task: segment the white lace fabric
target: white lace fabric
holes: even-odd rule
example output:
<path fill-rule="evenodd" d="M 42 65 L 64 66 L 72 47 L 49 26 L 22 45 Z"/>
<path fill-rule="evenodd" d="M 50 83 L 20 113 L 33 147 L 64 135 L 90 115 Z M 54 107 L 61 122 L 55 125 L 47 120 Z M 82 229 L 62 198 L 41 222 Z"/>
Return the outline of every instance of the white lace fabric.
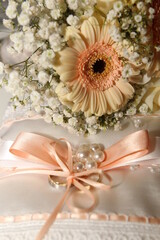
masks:
<path fill-rule="evenodd" d="M 159 225 L 153 225 L 141 223 L 134 223 L 112 222 L 102 221 L 74 220 L 57 220 L 54 224 L 46 236 L 44 240 L 160 240 L 160 229 Z M 43 221 L 31 221 L 31 222 L 7 224 L 0 225 L 0 240 L 34 240 L 38 232 L 44 223 Z"/>

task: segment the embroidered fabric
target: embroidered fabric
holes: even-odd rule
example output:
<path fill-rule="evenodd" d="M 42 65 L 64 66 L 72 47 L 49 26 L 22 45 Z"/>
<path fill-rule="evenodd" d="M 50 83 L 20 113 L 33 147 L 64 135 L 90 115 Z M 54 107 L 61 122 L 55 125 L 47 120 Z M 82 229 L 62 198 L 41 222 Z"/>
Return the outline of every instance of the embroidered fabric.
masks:
<path fill-rule="evenodd" d="M 99 221 L 100 222 L 95 221 L 81 220 L 58 220 L 52 227 L 47 236 L 46 234 L 45 240 L 105 240 L 156 240 L 160 239 L 160 229 L 159 225 L 154 225 L 138 223 L 128 223 L 116 222 L 118 223 L 113 222 Z M 7 224 L 0 225 L 0 240 L 34 240 L 37 233 L 44 223 L 43 221 L 31 221 L 31 222 Z"/>

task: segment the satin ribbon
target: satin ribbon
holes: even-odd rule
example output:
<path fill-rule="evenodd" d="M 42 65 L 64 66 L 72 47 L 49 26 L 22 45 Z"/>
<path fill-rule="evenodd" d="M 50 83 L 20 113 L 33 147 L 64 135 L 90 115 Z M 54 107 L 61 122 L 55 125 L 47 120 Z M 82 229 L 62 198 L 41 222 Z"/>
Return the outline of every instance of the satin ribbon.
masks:
<path fill-rule="evenodd" d="M 67 187 L 65 192 L 62 198 L 42 228 L 36 239 L 37 240 L 42 240 L 45 235 L 56 218 L 57 214 L 59 213 L 67 199 L 72 185 L 77 189 L 83 192 L 87 196 L 88 196 L 92 203 L 90 207 L 83 209 L 78 208 L 71 204 L 69 206 L 71 210 L 78 213 L 91 211 L 96 205 L 96 199 L 94 195 L 91 190 L 86 187 L 86 185 L 103 190 L 107 190 L 110 189 L 112 181 L 111 177 L 107 173 L 109 170 L 118 168 L 123 166 L 127 166 L 132 160 L 145 156 L 149 151 L 149 137 L 147 131 L 142 130 L 135 133 L 129 135 L 117 143 L 105 150 L 105 159 L 97 168 L 77 173 L 73 172 L 72 150 L 71 145 L 67 140 L 63 139 L 58 140 L 56 139 L 52 139 L 39 135 L 31 133 L 26 133 L 24 132 L 18 135 L 18 136 L 10 148 L 10 152 L 20 159 L 33 163 L 33 167 L 21 168 L 16 167 L 6 169 L 1 167 L 0 172 L 0 177 L 2 178 L 7 177 L 18 174 L 26 174 L 28 173 L 50 175 L 62 177 L 66 179 Z M 101 182 L 94 181 L 89 178 L 91 174 L 98 174 L 107 178 L 109 182 L 108 185 Z M 73 190 L 71 194 L 76 194 Z M 34 164 L 39 164 L 39 167 L 38 167 Z"/>

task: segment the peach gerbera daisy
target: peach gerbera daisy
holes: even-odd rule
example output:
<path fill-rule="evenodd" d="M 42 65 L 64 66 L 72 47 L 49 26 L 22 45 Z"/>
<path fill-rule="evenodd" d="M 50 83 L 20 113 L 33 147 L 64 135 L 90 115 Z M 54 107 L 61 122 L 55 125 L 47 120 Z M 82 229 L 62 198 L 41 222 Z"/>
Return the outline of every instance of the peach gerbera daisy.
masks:
<path fill-rule="evenodd" d="M 73 27 L 68 27 L 66 33 L 66 37 L 68 41 L 68 47 L 61 51 L 57 57 L 54 67 L 59 75 L 62 82 L 57 86 L 56 92 L 61 102 L 65 105 L 71 108 L 73 112 L 83 111 L 87 117 L 93 114 L 100 116 L 106 114 L 110 114 L 122 108 L 127 102 L 127 101 L 133 97 L 134 90 L 130 83 L 123 80 L 121 76 L 122 75 L 123 63 L 121 60 L 120 50 L 117 44 L 112 41 L 108 33 L 108 25 L 104 24 L 101 25 L 95 17 L 91 17 L 82 23 L 80 31 Z M 67 87 L 67 91 L 64 91 L 64 86 Z"/>

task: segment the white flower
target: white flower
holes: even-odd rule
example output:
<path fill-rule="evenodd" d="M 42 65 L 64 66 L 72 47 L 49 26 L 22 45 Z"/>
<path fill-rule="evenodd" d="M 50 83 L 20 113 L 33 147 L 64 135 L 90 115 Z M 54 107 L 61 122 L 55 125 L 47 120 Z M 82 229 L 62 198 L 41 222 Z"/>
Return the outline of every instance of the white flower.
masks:
<path fill-rule="evenodd" d="M 53 19 L 57 20 L 58 19 L 61 17 L 61 13 L 60 9 L 55 9 L 50 12 L 50 13 Z"/>
<path fill-rule="evenodd" d="M 70 118 L 72 116 L 65 108 L 63 112 L 66 117 Z"/>
<path fill-rule="evenodd" d="M 155 9 L 151 7 L 149 8 L 149 12 L 152 16 L 155 12 Z"/>
<path fill-rule="evenodd" d="M 127 78 L 131 76 L 132 74 L 132 70 L 130 66 L 129 65 L 125 65 L 122 72 L 122 76 L 125 78 Z"/>
<path fill-rule="evenodd" d="M 147 31 L 145 28 L 141 28 L 140 30 L 140 34 L 143 36 L 146 35 Z"/>
<path fill-rule="evenodd" d="M 24 1 L 26 2 L 22 2 L 21 7 L 22 11 L 24 12 L 28 12 L 30 8 L 30 4 L 29 1 Z"/>
<path fill-rule="evenodd" d="M 53 97 L 50 97 L 48 100 L 48 105 L 53 109 L 57 109 L 55 108 L 59 107 L 60 103 L 58 99 Z"/>
<path fill-rule="evenodd" d="M 64 40 L 62 38 L 58 33 L 53 33 L 49 38 L 49 42 L 53 50 L 56 52 L 60 51 L 62 49 Z"/>
<path fill-rule="evenodd" d="M 17 7 L 18 5 L 15 1 L 11 0 L 10 0 L 8 5 L 6 9 L 6 15 L 11 19 L 12 19 L 16 18 L 17 14 Z"/>
<path fill-rule="evenodd" d="M 52 122 L 52 117 L 51 116 L 46 114 L 44 117 L 45 122 L 50 123 Z"/>
<path fill-rule="evenodd" d="M 67 0 L 68 6 L 71 10 L 77 10 L 78 8 L 78 0 Z"/>
<path fill-rule="evenodd" d="M 139 109 L 140 113 L 145 114 L 147 113 L 149 109 L 148 105 L 144 103 L 144 104 L 141 105 Z"/>
<path fill-rule="evenodd" d="M 144 7 L 144 3 L 142 2 L 138 2 L 137 4 L 137 8 L 140 10 Z"/>
<path fill-rule="evenodd" d="M 112 38 L 115 42 L 117 42 L 121 41 L 122 38 L 121 37 L 120 33 L 119 28 L 115 27 L 117 26 L 113 26 L 109 29 L 109 33 Z"/>
<path fill-rule="evenodd" d="M 122 1 L 118 1 L 114 3 L 113 7 L 116 12 L 122 11 L 123 9 L 123 5 Z"/>
<path fill-rule="evenodd" d="M 145 44 L 146 42 L 147 44 L 148 38 L 149 37 L 144 36 L 141 38 L 141 42 Z"/>
<path fill-rule="evenodd" d="M 74 127 L 75 127 L 78 121 L 75 117 L 73 117 L 68 120 L 69 125 L 73 126 Z"/>
<path fill-rule="evenodd" d="M 117 131 L 121 130 L 122 128 L 120 121 L 118 121 L 114 126 L 114 130 Z"/>
<path fill-rule="evenodd" d="M 14 70 L 12 71 L 11 71 L 9 75 L 9 79 L 12 81 L 18 80 L 19 78 L 19 72 L 15 70 Z"/>
<path fill-rule="evenodd" d="M 127 115 L 131 116 L 136 114 L 136 108 L 134 107 L 132 107 L 128 109 L 126 113 L 126 115 Z"/>
<path fill-rule="evenodd" d="M 48 22 L 49 20 L 45 18 L 40 18 L 39 25 L 40 28 L 43 29 L 48 27 Z"/>
<path fill-rule="evenodd" d="M 49 9 L 54 9 L 55 7 L 55 1 L 51 0 L 45 0 L 45 6 Z"/>
<path fill-rule="evenodd" d="M 33 43 L 35 41 L 35 37 L 33 32 L 32 31 L 28 31 L 26 32 L 25 33 L 25 42 L 29 43 Z"/>
<path fill-rule="evenodd" d="M 79 22 L 79 18 L 77 16 L 69 15 L 67 18 L 67 23 L 72 26 L 77 26 Z"/>
<path fill-rule="evenodd" d="M 21 42 L 23 37 L 23 33 L 21 32 L 16 32 L 10 35 L 10 40 L 15 43 L 20 42 Z"/>
<path fill-rule="evenodd" d="M 1 61 L 0 63 L 0 74 L 3 74 L 4 70 L 4 65 Z"/>
<path fill-rule="evenodd" d="M 86 7 L 88 8 L 85 8 L 84 15 L 85 17 L 89 17 L 93 15 L 94 11 L 94 8 L 90 7 Z"/>
<path fill-rule="evenodd" d="M 11 30 L 15 29 L 14 28 L 14 24 L 12 20 L 8 19 L 3 19 L 3 25 L 7 28 Z"/>
<path fill-rule="evenodd" d="M 116 17 L 117 13 L 116 11 L 112 9 L 112 11 L 111 9 L 107 15 L 107 21 L 110 22 L 111 21 Z"/>
<path fill-rule="evenodd" d="M 53 60 L 54 56 L 55 58 L 55 52 L 54 54 L 53 50 L 49 49 L 50 50 L 46 50 L 45 54 L 46 52 L 46 57 L 51 60 Z"/>
<path fill-rule="evenodd" d="M 147 64 L 149 60 L 148 57 L 144 57 L 143 59 L 142 57 L 142 62 L 145 64 Z"/>
<path fill-rule="evenodd" d="M 50 78 L 49 74 L 45 73 L 47 72 L 41 71 L 38 73 L 38 79 L 40 83 L 44 85 L 49 81 L 49 76 Z"/>
<path fill-rule="evenodd" d="M 63 115 L 61 115 L 57 113 L 58 114 L 53 114 L 53 121 L 58 125 L 64 124 L 63 123 Z"/>
<path fill-rule="evenodd" d="M 138 16 L 137 14 L 134 18 L 137 23 L 141 22 L 142 20 L 142 16 L 138 14 Z"/>
<path fill-rule="evenodd" d="M 53 51 L 54 50 L 47 50 L 45 51 L 41 54 L 41 55 L 38 60 L 40 66 L 44 68 L 45 69 L 54 67 L 53 66 L 53 59 L 55 55 Z"/>
<path fill-rule="evenodd" d="M 98 119 L 94 116 L 93 116 L 86 118 L 86 122 L 90 125 L 92 126 L 92 125 L 96 124 L 97 120 Z"/>
<path fill-rule="evenodd" d="M 32 91 L 31 95 L 30 93 L 30 98 L 34 106 L 35 105 L 39 103 L 41 98 L 40 94 L 36 91 Z"/>
<path fill-rule="evenodd" d="M 95 128 L 90 127 L 90 128 L 87 129 L 90 135 L 96 135 L 97 131 Z"/>
<path fill-rule="evenodd" d="M 136 33 L 135 32 L 131 32 L 130 35 L 131 38 L 135 38 L 136 37 Z"/>

